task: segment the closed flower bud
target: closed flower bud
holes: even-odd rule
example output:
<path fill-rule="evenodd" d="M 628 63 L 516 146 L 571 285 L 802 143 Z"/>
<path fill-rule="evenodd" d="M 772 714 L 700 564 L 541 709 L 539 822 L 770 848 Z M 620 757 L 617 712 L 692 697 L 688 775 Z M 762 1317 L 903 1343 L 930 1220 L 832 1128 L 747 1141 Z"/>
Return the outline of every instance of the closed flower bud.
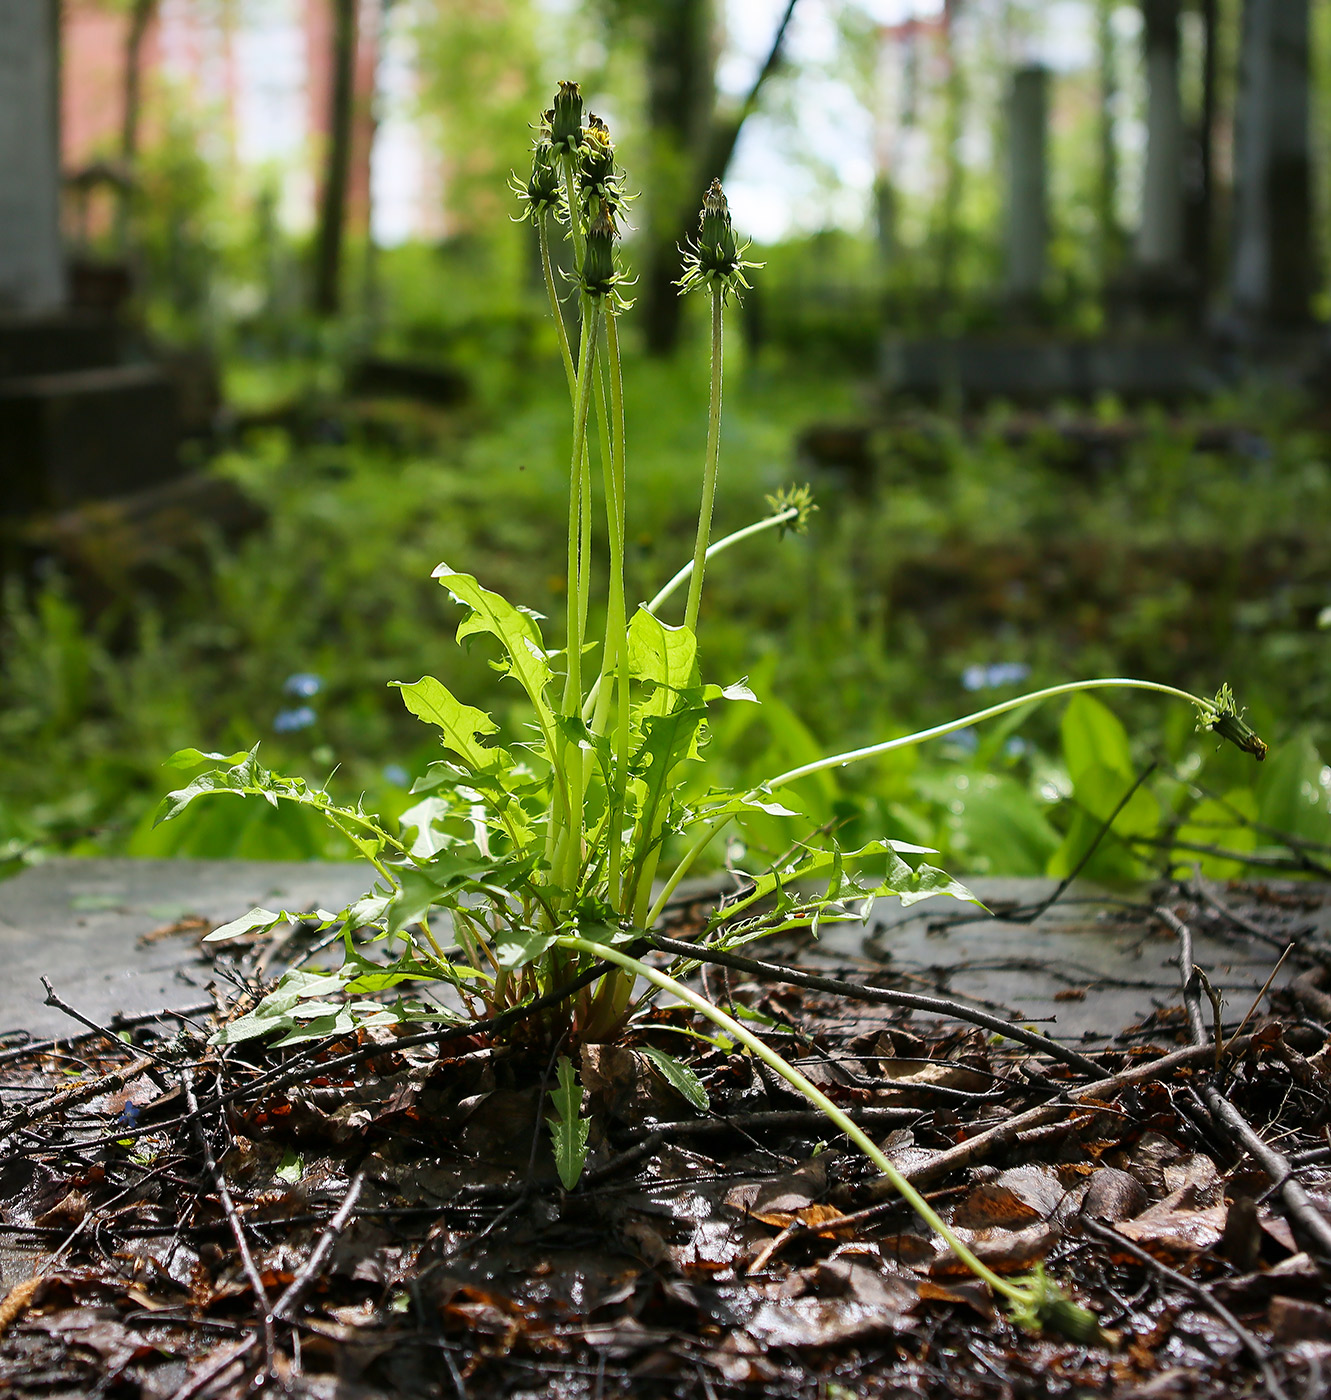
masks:
<path fill-rule="evenodd" d="M 551 118 L 551 144 L 557 153 L 569 152 L 579 149 L 583 140 L 583 101 L 578 83 L 563 81 L 555 98 Z"/>
<path fill-rule="evenodd" d="M 706 195 L 701 215 L 697 247 L 698 259 L 704 273 L 711 271 L 724 277 L 736 270 L 739 263 L 739 252 L 726 199 L 719 179 L 714 179 Z"/>
<path fill-rule="evenodd" d="M 677 285 L 685 292 L 699 287 L 712 286 L 726 299 L 749 285 L 744 275 L 745 270 L 762 266 L 742 259 L 748 243 L 738 244 L 721 182 L 715 178 L 705 196 L 697 237 L 681 250 L 684 254 L 684 272 Z"/>
<path fill-rule="evenodd" d="M 533 152 L 532 167 L 525 194 L 534 215 L 558 209 L 561 201 L 561 181 L 554 157 L 554 153 L 548 141 L 542 140 L 536 146 Z"/>
<path fill-rule="evenodd" d="M 587 296 L 602 297 L 611 291 L 616 280 L 614 245 L 617 234 L 613 219 L 607 207 L 600 203 L 591 219 L 586 232 L 581 282 Z"/>

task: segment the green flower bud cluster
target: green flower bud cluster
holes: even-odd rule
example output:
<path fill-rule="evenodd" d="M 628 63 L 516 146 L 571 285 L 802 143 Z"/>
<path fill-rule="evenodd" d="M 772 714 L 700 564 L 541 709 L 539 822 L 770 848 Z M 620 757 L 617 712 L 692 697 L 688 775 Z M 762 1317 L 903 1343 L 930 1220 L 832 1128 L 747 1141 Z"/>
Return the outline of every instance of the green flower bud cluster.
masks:
<path fill-rule="evenodd" d="M 697 237 L 684 248 L 684 273 L 677 284 L 686 292 L 702 286 L 719 287 L 724 297 L 750 286 L 744 276 L 745 271 L 762 265 L 744 261 L 742 256 L 748 245 L 737 243 L 726 198 L 719 179 L 714 179 L 705 197 Z"/>

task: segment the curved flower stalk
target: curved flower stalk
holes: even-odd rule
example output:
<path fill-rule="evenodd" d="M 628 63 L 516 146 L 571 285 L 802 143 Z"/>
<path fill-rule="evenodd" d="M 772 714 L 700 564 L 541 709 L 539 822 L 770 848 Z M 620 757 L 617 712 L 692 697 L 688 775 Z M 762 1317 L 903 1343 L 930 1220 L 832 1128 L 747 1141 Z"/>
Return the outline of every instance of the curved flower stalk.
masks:
<path fill-rule="evenodd" d="M 669 975 L 613 946 L 577 937 L 560 939 L 561 946 L 616 965 L 672 995 L 711 1022 L 763 1062 L 820 1111 L 863 1152 L 909 1206 L 941 1237 L 960 1261 L 1007 1301 L 1020 1325 L 1037 1332 L 1047 1327 L 1084 1344 L 1106 1339 L 1094 1314 L 1070 1299 L 1040 1271 L 1024 1282 L 1013 1282 L 995 1273 L 976 1256 L 864 1131 L 829 1098 L 778 1053 L 724 1011 Z"/>

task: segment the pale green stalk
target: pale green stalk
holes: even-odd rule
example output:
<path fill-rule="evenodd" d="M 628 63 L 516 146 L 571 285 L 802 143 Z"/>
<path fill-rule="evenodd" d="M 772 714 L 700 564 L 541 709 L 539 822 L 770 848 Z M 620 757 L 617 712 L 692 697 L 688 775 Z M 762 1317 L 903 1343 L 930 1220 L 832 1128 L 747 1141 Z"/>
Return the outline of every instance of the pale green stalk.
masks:
<path fill-rule="evenodd" d="M 615 316 L 609 308 L 605 317 L 612 439 L 606 485 L 606 504 L 610 546 L 610 568 L 606 631 L 601 673 L 595 685 L 598 689 L 607 673 L 615 676 L 615 703 L 611 769 L 613 790 L 607 794 L 608 811 L 607 832 L 608 841 L 607 890 L 612 903 L 618 900 L 622 848 L 621 831 L 629 740 L 628 676 L 626 663 L 627 635 L 624 552 L 626 520 L 626 442 L 621 361 Z M 608 702 L 604 709 L 597 704 L 592 728 L 603 733 L 610 716 Z"/>
<path fill-rule="evenodd" d="M 735 544 L 768 530 L 794 520 L 799 514 L 798 508 L 791 507 L 735 531 L 709 546 L 705 557 L 710 560 Z M 693 573 L 694 563 L 690 558 L 650 601 L 642 605 L 647 611 L 655 615 L 659 607 L 663 605 Z M 590 722 L 600 695 L 601 681 L 599 676 L 590 691 L 583 712 L 583 719 Z"/>
<path fill-rule="evenodd" d="M 787 783 L 809 775 L 869 758 L 936 738 L 1023 706 L 1060 695 L 1096 689 L 1117 687 L 1152 691 L 1185 700 L 1206 714 L 1213 709 L 1211 702 L 1167 684 L 1127 678 L 1102 678 L 1060 684 L 999 703 L 955 720 L 908 735 L 820 759 L 787 771 L 760 785 L 765 789 L 774 790 Z"/>
<path fill-rule="evenodd" d="M 963 1264 L 999 1293 L 1018 1305 L 1029 1302 L 1029 1291 L 998 1276 L 972 1252 L 872 1140 L 849 1116 L 787 1061 L 728 1014 L 665 973 L 613 947 L 577 937 L 559 938 L 559 946 L 614 964 L 674 996 L 719 1027 L 727 1035 L 745 1047 L 829 1118 L 868 1158 L 914 1211 L 941 1237 Z"/>
<path fill-rule="evenodd" d="M 559 301 L 551 260 L 547 225 L 548 215 L 543 215 L 536 222 L 543 275 L 553 319 L 556 327 L 569 390 L 571 398 L 576 396 L 576 369 L 573 362 L 571 348 Z"/>
<path fill-rule="evenodd" d="M 802 777 L 933 739 L 1026 705 L 1036 703 L 1055 696 L 1100 688 L 1121 687 L 1148 690 L 1186 700 L 1204 713 L 1212 711 L 1211 703 L 1190 693 L 1165 684 L 1127 678 L 1103 678 L 1061 684 L 1015 698 L 949 722 L 877 744 L 831 756 L 787 771 L 759 785 L 760 790 L 769 792 Z M 683 856 L 656 900 L 636 926 L 650 929 L 660 916 L 670 896 L 716 834 L 731 818 L 725 817 L 708 825 Z"/>
<path fill-rule="evenodd" d="M 740 529 L 712 544 L 706 549 L 704 558 L 709 561 L 733 545 L 762 532 L 786 523 L 796 518 L 800 513 L 798 508 L 791 507 Z M 645 606 L 645 610 L 654 614 L 694 572 L 696 562 L 690 558 Z"/>
<path fill-rule="evenodd" d="M 585 570 L 582 549 L 583 488 L 587 422 L 595 364 L 595 342 L 597 310 L 584 308 L 574 407 L 574 429 L 570 473 L 570 497 L 568 531 L 566 680 L 562 709 L 563 714 L 577 716 L 581 710 L 581 631 Z M 561 752 L 556 760 L 569 787 L 567 823 L 562 832 L 552 819 L 547 835 L 547 858 L 560 875 L 567 875 L 570 864 L 575 864 L 580 854 L 582 815 L 581 761 L 569 761 L 569 740 L 558 741 Z M 560 842 L 564 848 L 560 863 Z"/>
<path fill-rule="evenodd" d="M 723 287 L 718 283 L 712 289 L 711 380 L 707 444 L 702 493 L 692 572 L 685 614 L 685 625 L 696 632 L 712 517 L 719 458 L 719 442 L 723 373 Z"/>

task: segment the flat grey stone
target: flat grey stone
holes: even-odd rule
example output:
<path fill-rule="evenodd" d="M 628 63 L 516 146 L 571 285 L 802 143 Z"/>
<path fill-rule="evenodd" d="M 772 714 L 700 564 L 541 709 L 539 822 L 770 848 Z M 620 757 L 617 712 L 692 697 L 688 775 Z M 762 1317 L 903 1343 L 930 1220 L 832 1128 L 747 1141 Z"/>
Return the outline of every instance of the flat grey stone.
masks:
<path fill-rule="evenodd" d="M 60 859 L 34 867 L 0 886 L 0 949 L 7 975 L 0 985 L 0 1031 L 25 1031 L 38 1038 L 67 1036 L 77 1029 L 58 1009 L 44 1006 L 43 974 L 69 1003 L 96 1022 L 199 1003 L 213 974 L 194 933 L 182 932 L 143 942 L 145 936 L 192 914 L 219 925 L 257 905 L 276 910 L 338 909 L 370 887 L 374 871 L 359 863 L 297 863 L 190 860 Z M 894 900 L 878 900 L 866 924 L 829 925 L 817 943 L 801 941 L 799 960 L 889 971 L 908 989 L 943 992 L 1019 1020 L 1041 1021 L 1059 1039 L 1109 1038 L 1180 999 L 1175 940 L 1147 915 L 1151 900 L 1145 892 L 1113 893 L 1077 884 L 1031 924 L 1001 916 L 1041 902 L 1055 890 L 1046 879 L 980 879 L 969 882 L 993 914 L 941 897 L 904 909 Z M 1241 1018 L 1271 971 L 1280 950 L 1239 932 L 1223 937 L 1214 922 L 1197 920 L 1194 955 L 1226 999 L 1226 1021 Z M 1217 887 L 1214 894 L 1281 941 L 1284 933 L 1311 928 L 1331 937 L 1331 889 L 1307 882 L 1267 882 L 1275 901 Z M 716 887 L 705 880 L 695 887 L 701 896 Z M 1294 974 L 1286 967 L 1277 984 Z"/>
<path fill-rule="evenodd" d="M 1035 878 L 981 878 L 966 882 L 995 915 L 989 918 L 973 906 L 939 897 L 904 909 L 894 900 L 877 900 L 866 925 L 833 925 L 820 938 L 822 956 L 862 959 L 867 954 L 899 978 L 907 989 L 953 995 L 1014 1019 L 1045 1022 L 1051 1035 L 1064 1040 L 1112 1038 L 1162 1008 L 1181 1004 L 1177 938 L 1148 914 L 1155 901 L 1148 891 L 1107 892 L 1078 882 L 1051 908 L 1031 923 L 1006 921 L 1001 915 L 1038 905 L 1055 891 L 1055 881 Z M 1236 929 L 1222 934 L 1218 921 L 1197 919 L 1193 925 L 1194 959 L 1225 998 L 1225 1023 L 1240 1021 L 1276 964 L 1289 932 L 1313 928 L 1323 942 L 1331 935 L 1331 890 L 1312 882 L 1264 882 L 1275 898 L 1264 903 L 1251 892 L 1213 887 L 1214 897 L 1279 940 L 1276 948 Z M 1280 987 L 1298 972 L 1286 963 L 1275 980 Z"/>
<path fill-rule="evenodd" d="M 44 1006 L 43 974 L 66 1001 L 93 1020 L 105 1025 L 118 1014 L 128 1016 L 200 1002 L 212 972 L 201 954 L 196 934 L 181 933 L 142 943 L 143 937 L 192 914 L 219 925 L 257 906 L 305 911 L 320 906 L 337 910 L 370 887 L 373 869 L 360 863 L 284 862 L 187 860 L 57 859 L 33 867 L 0 886 L 0 952 L 6 972 L 0 987 L 0 1032 L 25 1031 L 36 1038 L 61 1037 L 78 1031 L 73 1022 L 56 1008 Z"/>

